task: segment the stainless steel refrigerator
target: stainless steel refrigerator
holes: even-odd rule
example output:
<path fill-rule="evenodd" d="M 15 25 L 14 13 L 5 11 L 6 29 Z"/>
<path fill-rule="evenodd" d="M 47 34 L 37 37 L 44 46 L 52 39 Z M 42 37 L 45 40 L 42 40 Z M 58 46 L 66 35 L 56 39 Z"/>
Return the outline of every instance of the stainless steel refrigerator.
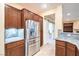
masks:
<path fill-rule="evenodd" d="M 25 48 L 26 54 L 25 52 L 26 56 L 31 56 L 37 53 L 40 49 L 40 27 L 39 22 L 31 20 L 26 20 L 25 24 L 26 22 L 25 31 L 26 34 L 25 35 L 26 40 L 25 38 L 26 44 L 25 42 L 26 46 L 25 44 L 26 50 Z"/>

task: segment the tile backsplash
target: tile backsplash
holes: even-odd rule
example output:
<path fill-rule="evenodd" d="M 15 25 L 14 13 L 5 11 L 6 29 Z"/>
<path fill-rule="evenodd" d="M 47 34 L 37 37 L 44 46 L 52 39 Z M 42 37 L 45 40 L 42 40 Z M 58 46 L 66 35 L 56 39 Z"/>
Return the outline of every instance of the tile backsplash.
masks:
<path fill-rule="evenodd" d="M 5 32 L 5 38 L 17 37 L 17 34 L 18 32 L 16 28 L 9 28 L 11 29 L 6 29 Z"/>
<path fill-rule="evenodd" d="M 23 39 L 24 35 L 24 29 L 22 29 L 10 28 L 11 29 L 6 29 L 5 32 L 5 38 L 18 37 L 22 37 Z"/>

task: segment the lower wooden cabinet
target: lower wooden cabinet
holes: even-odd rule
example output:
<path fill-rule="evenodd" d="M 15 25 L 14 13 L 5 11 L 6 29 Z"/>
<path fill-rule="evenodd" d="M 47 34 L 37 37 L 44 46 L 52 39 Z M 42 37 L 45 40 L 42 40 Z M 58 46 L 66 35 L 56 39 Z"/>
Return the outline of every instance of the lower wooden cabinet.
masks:
<path fill-rule="evenodd" d="M 79 51 L 77 47 L 77 56 L 79 56 Z"/>
<path fill-rule="evenodd" d="M 69 56 L 76 56 L 76 46 L 68 42 L 67 41 L 66 50 L 66 55 Z"/>
<path fill-rule="evenodd" d="M 17 48 L 17 55 L 20 56 L 24 56 L 25 54 L 25 52 L 24 45 L 19 45 Z"/>
<path fill-rule="evenodd" d="M 56 56 L 65 56 L 65 47 L 57 45 L 56 46 Z"/>
<path fill-rule="evenodd" d="M 14 48 L 6 48 L 6 50 L 5 51 L 7 52 L 5 52 L 6 56 L 17 56 L 17 47 L 12 47 Z"/>
<path fill-rule="evenodd" d="M 77 47 L 75 47 L 77 46 L 73 44 L 65 41 L 57 40 L 56 41 L 56 56 L 79 56 L 79 51 Z"/>
<path fill-rule="evenodd" d="M 22 40 L 15 42 L 6 44 L 5 47 L 5 55 L 8 56 L 24 56 L 25 54 L 25 53 L 24 40 Z"/>
<path fill-rule="evenodd" d="M 64 56 L 65 54 L 65 42 L 64 41 L 56 40 L 56 56 Z"/>
<path fill-rule="evenodd" d="M 68 48 L 67 49 L 67 53 L 66 51 L 67 54 L 65 55 L 70 56 L 76 56 L 75 51 L 74 49 Z"/>

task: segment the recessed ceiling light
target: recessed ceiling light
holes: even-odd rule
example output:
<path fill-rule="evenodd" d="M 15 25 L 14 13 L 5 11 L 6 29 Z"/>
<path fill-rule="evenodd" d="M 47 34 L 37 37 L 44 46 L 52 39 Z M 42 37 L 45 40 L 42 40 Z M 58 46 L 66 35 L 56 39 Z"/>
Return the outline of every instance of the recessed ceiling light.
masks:
<path fill-rule="evenodd" d="M 70 16 L 71 14 L 72 13 L 67 13 L 67 16 Z"/>
<path fill-rule="evenodd" d="M 41 4 L 42 8 L 47 8 L 47 4 L 42 4 L 42 6 Z"/>

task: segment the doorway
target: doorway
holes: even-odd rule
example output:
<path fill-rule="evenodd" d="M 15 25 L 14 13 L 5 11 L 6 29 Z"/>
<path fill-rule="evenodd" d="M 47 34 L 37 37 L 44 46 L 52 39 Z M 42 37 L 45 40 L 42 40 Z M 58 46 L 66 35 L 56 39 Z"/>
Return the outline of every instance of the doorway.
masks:
<path fill-rule="evenodd" d="M 43 45 L 40 49 L 40 51 L 36 54 L 34 55 L 37 56 L 55 56 L 55 39 L 54 41 L 55 37 L 55 21 L 54 14 L 50 15 L 48 15 L 44 17 L 43 24 Z"/>
<path fill-rule="evenodd" d="M 48 31 L 47 29 L 48 33 L 48 36 L 47 43 L 52 43 L 54 39 L 54 28 L 55 24 L 48 21 Z"/>
<path fill-rule="evenodd" d="M 44 45 L 49 43 L 50 44 L 54 41 L 55 37 L 55 15 L 53 14 L 49 15 L 48 15 L 44 17 L 43 25 L 44 29 L 43 27 L 44 31 L 43 29 L 44 33 Z"/>

